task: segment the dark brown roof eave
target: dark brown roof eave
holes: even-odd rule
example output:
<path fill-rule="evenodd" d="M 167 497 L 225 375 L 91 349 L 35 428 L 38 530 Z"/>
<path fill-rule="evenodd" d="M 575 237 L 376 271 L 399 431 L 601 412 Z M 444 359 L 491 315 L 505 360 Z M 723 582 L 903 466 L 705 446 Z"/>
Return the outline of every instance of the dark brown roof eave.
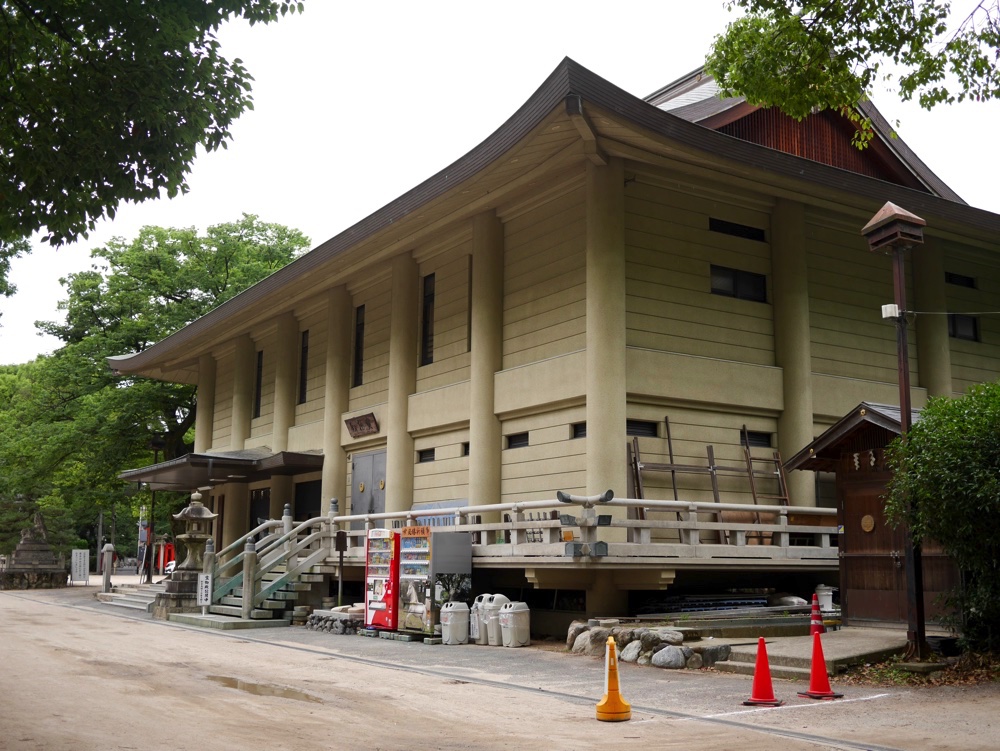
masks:
<path fill-rule="evenodd" d="M 587 102 L 618 114 L 655 133 L 698 150 L 742 163 L 747 167 L 782 176 L 809 180 L 822 186 L 847 191 L 870 200 L 879 207 L 888 199 L 914 212 L 930 214 L 1000 233 L 1000 216 L 906 188 L 841 170 L 736 139 L 685 121 L 633 96 L 566 57 L 531 97 L 503 125 L 468 154 L 387 205 L 209 313 L 142 352 L 108 359 L 109 368 L 123 372 L 137 372 L 152 365 L 164 354 L 191 341 L 224 319 L 253 307 L 297 277 L 302 276 L 397 221 L 479 172 L 523 138 L 571 93 Z"/>
<path fill-rule="evenodd" d="M 831 455 L 830 451 L 861 426 L 866 425 L 875 425 L 898 435 L 901 431 L 900 410 L 898 406 L 863 402 L 851 411 L 785 462 L 784 467 L 787 472 L 799 469 L 810 471 L 832 471 L 839 459 L 839 455 Z M 911 410 L 911 423 L 920 419 L 920 410 Z"/>

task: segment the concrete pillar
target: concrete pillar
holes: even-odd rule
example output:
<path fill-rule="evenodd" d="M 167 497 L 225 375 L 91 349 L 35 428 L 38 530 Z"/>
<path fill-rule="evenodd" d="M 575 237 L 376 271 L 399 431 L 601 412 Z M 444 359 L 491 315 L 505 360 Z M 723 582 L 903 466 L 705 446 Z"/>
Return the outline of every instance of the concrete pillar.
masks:
<path fill-rule="evenodd" d="M 222 541 L 219 550 L 224 549 L 248 532 L 249 496 L 249 487 L 247 483 L 234 483 L 224 485 L 225 505 L 223 520 Z M 240 551 L 236 551 L 230 558 L 235 556 Z"/>
<path fill-rule="evenodd" d="M 778 448 L 784 460 L 796 453 L 814 439 L 810 329 L 810 316 L 806 251 L 804 206 L 798 202 L 779 199 L 771 213 L 771 240 L 774 342 L 776 364 L 783 369 L 783 410 L 778 420 Z M 815 506 L 815 477 L 813 472 L 798 471 L 787 474 L 790 505 Z"/>
<path fill-rule="evenodd" d="M 417 306 L 418 268 L 411 255 L 405 254 L 393 259 L 387 411 L 386 498 L 385 512 L 405 511 L 411 509 L 413 498 L 414 449 L 412 437 L 408 430 L 408 398 L 415 391 L 417 355 Z"/>
<path fill-rule="evenodd" d="M 321 513 L 325 515 L 329 513 L 331 499 L 335 497 L 340 500 L 339 508 L 342 515 L 349 512 L 345 498 L 347 469 L 347 455 L 341 445 L 342 414 L 347 411 L 349 401 L 352 329 L 352 312 L 351 299 L 345 286 L 340 286 L 330 291 L 328 301 L 328 316 L 324 403 L 324 430 L 323 447 L 324 457 L 321 486 Z"/>
<path fill-rule="evenodd" d="M 295 422 L 296 387 L 297 383 L 296 375 L 298 362 L 297 353 L 299 342 L 299 323 L 293 314 L 287 313 L 278 318 L 277 334 L 273 422 L 270 446 L 275 453 L 288 450 L 288 435 Z"/>
<path fill-rule="evenodd" d="M 495 413 L 495 374 L 502 369 L 503 283 L 503 263 L 504 237 L 502 223 L 491 210 L 478 215 L 473 219 L 471 314 L 470 415 L 469 498 L 471 504 L 494 504 L 500 502 L 502 437 L 501 424 Z"/>
<path fill-rule="evenodd" d="M 268 519 L 281 519 L 283 514 L 283 509 L 286 504 L 291 505 L 294 513 L 294 486 L 293 477 L 289 475 L 274 475 L 271 479 Z"/>
<path fill-rule="evenodd" d="M 594 576 L 589 586 L 586 590 L 586 614 L 588 618 L 599 617 L 612 617 L 628 615 L 628 596 L 627 591 L 619 589 L 615 581 L 614 571 L 606 570 L 594 571 Z M 588 425 L 588 439 L 590 438 Z"/>
<path fill-rule="evenodd" d="M 624 205 L 624 168 L 621 159 L 612 159 L 606 167 L 587 163 L 586 199 L 587 203 L 586 246 L 586 344 L 587 494 L 602 493 L 610 488 L 619 496 L 626 495 L 627 475 L 626 446 L 626 355 Z"/>
<path fill-rule="evenodd" d="M 211 449 L 213 441 L 214 419 L 216 392 L 216 378 L 217 370 L 215 358 L 210 353 L 200 356 L 199 363 L 197 394 L 197 410 L 195 428 L 195 438 L 194 453 L 199 454 L 204 453 Z"/>
<path fill-rule="evenodd" d="M 947 316 L 941 315 L 918 316 L 913 324 L 916 340 L 918 381 L 920 386 L 926 389 L 929 396 L 953 396 L 953 392 Z M 910 252 L 913 283 L 913 302 L 908 306 L 916 310 L 942 312 L 947 310 L 947 299 L 943 250 L 938 240 L 926 237 L 924 246 L 915 246 Z"/>
<path fill-rule="evenodd" d="M 236 339 L 235 345 L 231 428 L 230 449 L 241 450 L 245 448 L 246 440 L 250 437 L 253 402 L 253 394 L 255 375 L 255 345 L 250 335 L 242 335 Z"/>

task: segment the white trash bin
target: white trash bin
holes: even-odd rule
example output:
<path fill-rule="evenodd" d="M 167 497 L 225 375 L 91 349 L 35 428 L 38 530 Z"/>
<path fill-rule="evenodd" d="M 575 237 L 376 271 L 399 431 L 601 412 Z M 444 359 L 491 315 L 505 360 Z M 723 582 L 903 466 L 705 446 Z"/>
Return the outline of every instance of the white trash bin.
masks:
<path fill-rule="evenodd" d="M 501 631 L 502 643 L 503 647 L 524 647 L 530 645 L 530 612 L 526 603 L 514 601 L 503 605 L 500 609 L 499 619 Z"/>
<path fill-rule="evenodd" d="M 499 612 L 502 606 L 510 602 L 509 598 L 501 594 L 488 595 L 484 603 L 484 608 L 487 636 L 487 643 L 491 646 L 501 646 L 502 642 L 502 638 L 499 619 Z"/>
<path fill-rule="evenodd" d="M 485 616 L 485 601 L 493 595 L 488 594 L 481 594 L 475 598 L 473 605 L 470 612 L 470 641 L 478 645 L 488 645 L 488 637 Z"/>
<path fill-rule="evenodd" d="M 820 584 L 816 587 L 815 592 L 817 596 L 819 606 L 821 611 L 831 611 L 834 609 L 833 602 L 833 593 L 838 588 Z"/>
<path fill-rule="evenodd" d="M 447 602 L 442 605 L 440 613 L 440 619 L 442 643 L 446 645 L 457 645 L 467 643 L 469 638 L 470 614 L 468 605 L 463 602 Z"/>

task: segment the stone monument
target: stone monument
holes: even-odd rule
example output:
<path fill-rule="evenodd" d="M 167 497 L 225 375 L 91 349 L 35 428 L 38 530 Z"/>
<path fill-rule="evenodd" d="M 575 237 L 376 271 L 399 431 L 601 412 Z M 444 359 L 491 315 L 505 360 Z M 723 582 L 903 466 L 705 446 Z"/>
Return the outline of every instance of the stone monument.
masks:
<path fill-rule="evenodd" d="M 65 587 L 67 583 L 67 573 L 65 565 L 52 550 L 47 541 L 47 533 L 42 515 L 36 510 L 32 526 L 21 530 L 21 538 L 6 567 L 0 574 L 0 589 L 48 589 Z"/>

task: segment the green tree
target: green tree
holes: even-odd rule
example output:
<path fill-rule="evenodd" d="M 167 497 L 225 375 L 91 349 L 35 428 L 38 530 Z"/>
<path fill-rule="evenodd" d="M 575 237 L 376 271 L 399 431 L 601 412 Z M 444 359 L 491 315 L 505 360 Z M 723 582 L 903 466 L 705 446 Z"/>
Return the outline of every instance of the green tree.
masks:
<path fill-rule="evenodd" d="M 187 191 L 186 178 L 199 145 L 210 151 L 226 145 L 232 123 L 251 105 L 250 75 L 238 59 L 226 59 L 214 34 L 225 21 L 239 17 L 254 23 L 268 23 L 289 12 L 302 11 L 303 3 L 290 0 L 173 0 L 166 2 L 47 0 L 0 0 L 0 206 L 0 247 L 43 229 L 43 240 L 58 245 L 85 235 L 105 213 L 112 218 L 120 201 L 140 201 Z"/>
<path fill-rule="evenodd" d="M 971 99 L 985 101 L 1000 96 L 1000 73 L 996 65 L 1000 50 L 1000 8 L 995 1 L 977 3 L 963 20 L 949 24 L 952 4 L 937 0 L 915 3 L 910 0 L 846 0 L 840 3 L 823 0 L 733 0 L 728 7 L 747 11 L 715 39 L 705 66 L 726 95 L 743 95 L 753 105 L 779 107 L 784 113 L 801 120 L 815 110 L 834 109 L 845 113 L 861 125 L 859 144 L 871 138 L 870 123 L 859 114 L 857 105 L 868 98 L 879 78 L 894 86 L 902 100 L 916 99 L 924 108 Z"/>
<path fill-rule="evenodd" d="M 122 470 L 153 462 L 152 438 L 161 439 L 160 460 L 178 457 L 190 451 L 197 407 L 195 387 L 117 375 L 108 368 L 105 357 L 142 351 L 292 261 L 309 243 L 300 232 L 246 215 L 238 222 L 214 225 L 202 236 L 193 229 L 143 228 L 133 241 L 118 238 L 93 251 L 94 268 L 63 279 L 69 298 L 59 305 L 67 313 L 66 322 L 39 325 L 64 343 L 50 356 L 0 370 L 0 488 L 9 495 L 36 499 L 43 509 L 60 508 L 83 527 L 93 523 L 96 509 L 110 510 L 124 500 L 122 483 L 116 477 Z M 157 499 L 158 519 L 163 529 L 171 508 Z M 148 497 L 138 495 L 129 503 L 149 505 Z"/>
<path fill-rule="evenodd" d="M 899 439 L 890 446 L 889 463 L 894 473 L 886 499 L 887 512 L 894 518 L 908 523 L 916 540 L 932 539 L 938 541 L 964 574 L 964 587 L 954 597 L 963 617 L 963 636 L 971 648 L 1000 651 L 1000 382 L 974 386 L 960 399 L 937 398 L 930 400 L 904 441 Z"/>

